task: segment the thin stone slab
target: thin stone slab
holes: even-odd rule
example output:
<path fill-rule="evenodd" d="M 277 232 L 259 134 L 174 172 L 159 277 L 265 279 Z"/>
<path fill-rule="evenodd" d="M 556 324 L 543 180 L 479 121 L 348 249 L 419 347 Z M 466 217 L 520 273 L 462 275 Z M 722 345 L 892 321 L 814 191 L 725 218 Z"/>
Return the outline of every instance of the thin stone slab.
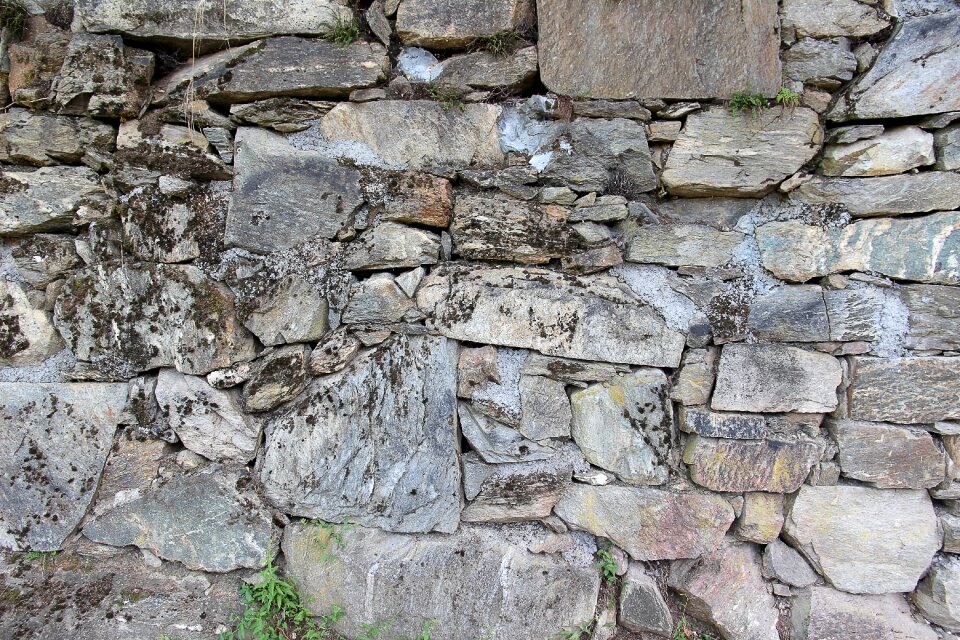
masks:
<path fill-rule="evenodd" d="M 738 232 L 727 232 L 719 231 L 707 226 L 687 224 L 675 225 L 646 225 L 641 227 L 629 238 L 623 258 L 630 262 L 659 264 L 676 267 L 684 266 L 722 267 L 731 261 L 737 248 L 743 240 L 744 235 Z"/>
<path fill-rule="evenodd" d="M 531 27 L 534 21 L 533 0 L 482 0 L 468 3 L 452 4 L 439 0 L 405 0 L 398 6 L 396 26 L 397 34 L 403 43 L 435 49 L 453 49 L 462 48 L 480 39 L 493 36 L 499 33 L 521 31 Z"/>
<path fill-rule="evenodd" d="M 815 586 L 795 594 L 791 611 L 791 638 L 798 640 L 831 640 L 854 637 L 864 640 L 936 640 L 939 636 L 929 624 L 914 615 L 907 600 L 901 594 L 869 595 L 853 595 L 824 586 Z"/>
<path fill-rule="evenodd" d="M 960 419 L 960 405 L 957 401 L 960 396 L 960 358 L 940 357 L 902 358 L 856 358 L 853 364 L 849 395 L 850 417 L 859 420 L 884 421 L 907 424 L 933 423 L 943 420 Z"/>
<path fill-rule="evenodd" d="M 73 163 L 81 161 L 88 149 L 101 153 L 109 152 L 116 140 L 116 130 L 111 126 L 92 119 L 58 116 L 14 108 L 0 115 L 0 161 L 13 164 L 26 164 L 40 166 L 49 166 L 61 163 Z"/>
<path fill-rule="evenodd" d="M 119 424 L 133 421 L 127 410 L 128 385 L 87 383 L 59 384 L 0 383 L 0 469 L 0 547 L 14 550 L 57 551 L 80 522 L 96 492 L 107 457 L 114 443 L 114 435 Z"/>
<path fill-rule="evenodd" d="M 935 160 L 934 147 L 934 135 L 912 126 L 890 128 L 878 136 L 846 144 L 834 144 L 826 146 L 820 167 L 821 172 L 828 176 L 861 177 L 892 175 L 906 172 L 917 167 L 933 164 Z"/>
<path fill-rule="evenodd" d="M 840 449 L 837 458 L 843 475 L 883 488 L 921 489 L 934 487 L 944 481 L 945 471 L 944 453 L 937 445 L 929 432 L 918 428 L 909 428 L 880 423 L 843 420 L 828 421 L 828 430 Z"/>
<path fill-rule="evenodd" d="M 582 97 L 616 99 L 643 98 L 727 98 L 749 85 L 762 94 L 772 96 L 781 84 L 777 2 L 763 1 L 747 4 L 726 0 L 709 3 L 690 3 L 679 10 L 675 3 L 664 0 L 644 0 L 629 2 L 592 2 L 588 0 L 538 0 L 538 17 L 541 78 L 546 87 L 558 94 Z M 751 60 L 749 71 L 737 61 Z"/>
<path fill-rule="evenodd" d="M 47 231 L 66 231 L 81 223 L 80 219 L 108 212 L 110 201 L 97 173 L 87 167 L 41 167 L 35 171 L 18 171 L 4 170 L 0 176 L 0 237 Z"/>
<path fill-rule="evenodd" d="M 857 0 L 784 0 L 781 12 L 783 29 L 795 31 L 797 35 L 821 38 L 840 36 L 858 38 L 873 35 L 888 27 L 891 21 L 889 16 L 879 8 L 862 3 Z"/>
<path fill-rule="evenodd" d="M 360 238 L 347 246 L 344 252 L 343 265 L 345 269 L 362 271 L 371 270 L 402 269 L 438 263 L 441 246 L 440 237 L 435 233 L 391 222 L 385 222 L 364 233 Z"/>
<path fill-rule="evenodd" d="M 913 349 L 932 349 L 950 351 L 960 351 L 960 289 L 954 287 L 931 285 L 909 285 L 900 288 L 900 298 L 908 310 L 910 327 L 905 339 L 906 347 Z"/>
<path fill-rule="evenodd" d="M 544 354 L 569 358 L 651 366 L 675 367 L 679 365 L 684 339 L 681 333 L 669 329 L 659 313 L 636 297 L 631 290 L 614 279 L 605 277 L 563 277 L 549 270 L 508 268 L 475 270 L 441 267 L 426 277 L 417 294 L 417 305 L 430 316 L 429 325 L 446 337 L 476 342 L 534 349 Z"/>
<path fill-rule="evenodd" d="M 314 380 L 296 400 L 265 418 L 265 448 L 258 469 L 267 499 L 286 513 L 337 522 L 348 521 L 402 532 L 456 531 L 461 507 L 460 468 L 456 453 L 460 443 L 456 434 L 456 345 L 444 338 L 398 336 L 376 348 L 356 356 L 343 371 Z"/>
<path fill-rule="evenodd" d="M 931 171 L 923 173 L 865 178 L 824 178 L 816 177 L 800 186 L 790 197 L 810 206 L 832 206 L 841 205 L 855 217 L 908 214 L 960 209 L 960 175 L 950 172 Z"/>
<path fill-rule="evenodd" d="M 822 441 L 806 438 L 760 440 L 720 439 L 695 436 L 690 438 L 684 451 L 683 460 L 689 466 L 690 478 L 694 483 L 714 491 L 742 492 L 759 491 L 775 493 L 791 493 L 797 490 L 809 474 L 811 467 L 819 462 L 825 448 Z"/>

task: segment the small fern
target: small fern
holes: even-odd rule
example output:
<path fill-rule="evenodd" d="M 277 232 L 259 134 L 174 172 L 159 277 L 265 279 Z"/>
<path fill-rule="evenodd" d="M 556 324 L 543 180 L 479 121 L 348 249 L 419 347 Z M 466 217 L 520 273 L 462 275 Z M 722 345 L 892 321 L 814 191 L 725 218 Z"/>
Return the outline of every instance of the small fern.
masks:
<path fill-rule="evenodd" d="M 735 115 L 744 112 L 748 111 L 755 117 L 759 118 L 767 106 L 767 101 L 762 94 L 753 92 L 749 88 L 745 91 L 739 91 L 734 93 L 728 105 L 730 111 Z"/>
<path fill-rule="evenodd" d="M 798 93 L 784 86 L 778 92 L 775 97 L 775 102 L 782 107 L 793 109 L 799 106 L 800 102 L 800 97 Z"/>

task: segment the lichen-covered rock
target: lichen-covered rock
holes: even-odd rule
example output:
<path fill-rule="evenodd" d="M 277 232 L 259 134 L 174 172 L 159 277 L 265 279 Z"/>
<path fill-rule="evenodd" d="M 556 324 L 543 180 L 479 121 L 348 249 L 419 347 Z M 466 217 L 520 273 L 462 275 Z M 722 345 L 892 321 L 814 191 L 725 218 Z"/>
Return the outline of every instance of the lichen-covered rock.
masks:
<path fill-rule="evenodd" d="M 680 333 L 668 328 L 659 313 L 638 298 L 625 286 L 608 277 L 563 277 L 548 270 L 507 268 L 469 271 L 441 266 L 427 277 L 416 294 L 419 308 L 431 316 L 429 322 L 439 333 L 455 339 L 535 349 L 547 355 L 641 365 L 675 367 L 679 364 L 684 338 Z"/>
<path fill-rule="evenodd" d="M 688 115 L 683 131 L 672 149 L 661 177 L 664 186 L 672 195 L 697 197 L 710 196 L 756 197 L 765 195 L 776 189 L 777 185 L 815 156 L 822 142 L 822 133 L 816 112 L 802 107 L 794 110 L 769 109 L 755 118 L 744 114 L 733 114 L 728 109 L 715 108 Z"/>
<path fill-rule="evenodd" d="M 502 33 L 528 29 L 534 23 L 533 0 L 489 0 L 453 5 L 437 0 L 402 0 L 397 11 L 397 33 L 402 42 L 434 49 L 451 49 L 462 48 L 480 39 Z"/>
<path fill-rule="evenodd" d="M 10 163 L 49 166 L 61 163 L 79 163 L 89 150 L 101 153 L 109 152 L 115 142 L 116 132 L 110 125 L 86 118 L 60 117 L 18 108 L 14 108 L 0 115 L 0 161 Z"/>
<path fill-rule="evenodd" d="M 815 178 L 801 185 L 792 196 L 802 203 L 814 206 L 842 205 L 855 217 L 905 214 L 960 209 L 960 176 L 950 172 L 923 172 L 925 173 L 867 178 Z"/>
<path fill-rule="evenodd" d="M 453 189 L 449 180 L 423 173 L 409 172 L 385 172 L 385 176 L 379 181 L 364 183 L 366 199 L 383 220 L 416 224 L 433 227 L 449 227 L 454 205 Z"/>
<path fill-rule="evenodd" d="M 960 359 L 944 357 L 919 357 L 915 358 L 857 358 L 852 369 L 852 378 L 849 392 L 850 416 L 857 420 L 885 421 L 910 424 L 928 423 L 960 418 L 960 404 L 956 401 L 960 394 Z"/>
<path fill-rule="evenodd" d="M 691 480 L 697 484 L 714 491 L 744 492 L 751 491 L 761 491 L 775 493 L 791 493 L 797 490 L 807 477 L 812 466 L 819 462 L 824 449 L 823 442 L 803 437 L 791 439 L 751 440 L 719 439 L 696 436 L 690 438 L 684 451 L 683 460 L 689 467 Z"/>
<path fill-rule="evenodd" d="M 911 349 L 931 349 L 951 351 L 960 351 L 960 289 L 955 287 L 931 285 L 909 285 L 900 288 L 900 296 L 909 313 L 909 330 L 905 338 L 905 345 Z"/>
<path fill-rule="evenodd" d="M 784 520 L 784 498 L 783 494 L 760 492 L 749 492 L 744 494 L 744 501 L 736 523 L 735 530 L 736 537 L 741 540 L 763 544 L 769 544 L 779 536 Z"/>
<path fill-rule="evenodd" d="M 124 266 L 88 268 L 67 279 L 55 306 L 54 324 L 78 359 L 92 362 L 126 377 L 158 367 L 174 366 L 184 374 L 200 375 L 254 357 L 254 339 L 239 323 L 235 316 L 233 296 L 225 286 L 207 278 L 197 267 L 187 265 L 129 264 Z"/>
<path fill-rule="evenodd" d="M 848 592 L 875 594 L 912 591 L 942 543 L 936 516 L 927 491 L 883 490 L 859 486 L 810 486 L 804 485 L 792 502 L 784 528 L 785 536 L 834 587 Z"/>
<path fill-rule="evenodd" d="M 97 173 L 87 167 L 43 167 L 35 171 L 3 171 L 0 175 L 0 236 L 19 235 L 41 231 L 68 231 L 76 224 L 82 224 L 83 219 L 91 219 L 109 214 L 109 198 Z"/>
<path fill-rule="evenodd" d="M 96 492 L 104 465 L 113 444 L 114 434 L 119 424 L 133 419 L 127 412 L 127 384 L 67 384 L 0 383 L 0 424 L 4 425 L 0 431 L 0 548 L 41 551 L 58 550 L 80 522 Z"/>
<path fill-rule="evenodd" d="M 632 563 L 623 579 L 619 603 L 618 622 L 627 630 L 635 632 L 647 632 L 666 637 L 670 635 L 674 629 L 672 615 L 655 580 L 644 572 L 640 565 Z"/>
<path fill-rule="evenodd" d="M 75 237 L 69 235 L 33 234 L 20 241 L 12 250 L 11 255 L 23 280 L 36 287 L 44 287 L 82 263 L 76 251 Z"/>
<path fill-rule="evenodd" d="M 630 237 L 623 257 L 630 262 L 661 264 L 668 266 L 688 266 L 721 267 L 727 264 L 733 257 L 735 251 L 743 240 L 743 234 L 736 232 L 722 232 L 706 226 L 680 224 L 676 225 L 647 225 L 640 227 Z"/>
<path fill-rule="evenodd" d="M 878 136 L 845 144 L 831 144 L 826 147 L 820 167 L 823 175 L 853 177 L 892 175 L 905 172 L 916 167 L 933 164 L 935 160 L 934 149 L 934 135 L 917 127 L 905 126 L 888 129 Z"/>
<path fill-rule="evenodd" d="M 286 513 L 335 521 L 349 520 L 364 525 L 405 532 L 456 530 L 461 506 L 460 469 L 456 454 L 459 444 L 456 432 L 456 366 L 455 345 L 443 338 L 398 336 L 378 347 L 356 357 L 343 371 L 313 381 L 299 398 L 265 418 L 266 441 L 259 471 L 267 498 Z"/>
<path fill-rule="evenodd" d="M 287 343 L 310 342 L 318 340 L 328 329 L 328 302 L 315 287 L 302 277 L 297 275 L 288 275 L 257 300 L 244 320 L 244 324 L 265 346 L 273 346 Z"/>
<path fill-rule="evenodd" d="M 683 407 L 680 411 L 680 430 L 712 438 L 756 440 L 792 436 L 802 433 L 813 436 L 817 435 L 822 417 L 815 414 L 762 415 L 754 413 L 723 413 L 710 411 L 704 407 Z"/>
<path fill-rule="evenodd" d="M 346 366 L 360 350 L 361 344 L 357 338 L 346 331 L 344 327 L 340 327 L 323 337 L 311 353 L 310 366 L 312 373 L 319 375 L 326 375 L 340 370 Z"/>
<path fill-rule="evenodd" d="M 928 574 L 918 586 L 913 596 L 913 600 L 923 615 L 932 622 L 950 631 L 960 631 L 960 604 L 958 604 L 958 595 L 960 595 L 960 559 L 949 557 L 943 557 L 936 563 Z"/>
<path fill-rule="evenodd" d="M 676 492 L 644 487 L 590 486 L 575 484 L 568 488 L 555 508 L 555 513 L 572 527 L 610 539 L 636 560 L 646 561 L 697 557 L 718 547 L 734 519 L 733 509 L 724 499 L 712 494 L 689 492 Z"/>
<path fill-rule="evenodd" d="M 465 403 L 460 403 L 458 411 L 463 437 L 469 442 L 471 447 L 486 463 L 513 463 L 550 459 L 554 454 L 550 446 L 539 444 L 524 437 L 517 429 L 484 414 Z"/>
<path fill-rule="evenodd" d="M 288 573 L 315 610 L 324 611 L 343 602 L 365 603 L 361 606 L 349 607 L 335 629 L 353 638 L 377 621 L 391 619 L 391 633 L 416 635 L 430 619 L 437 621 L 429 636 L 438 640 L 458 640 L 492 634 L 501 639 L 540 640 L 565 627 L 573 627 L 593 616 L 601 580 L 592 560 L 593 544 L 578 538 L 572 551 L 562 554 L 535 554 L 527 551 L 530 539 L 544 531 L 532 525 L 496 528 L 474 525 L 463 526 L 455 535 L 404 535 L 357 527 L 342 532 L 344 546 L 331 548 L 332 559 L 321 561 L 328 550 L 317 543 L 318 529 L 305 524 L 286 527 L 282 545 Z"/>
<path fill-rule="evenodd" d="M 236 473 L 209 474 L 201 471 L 190 475 L 178 475 L 128 502 L 122 503 L 83 526 L 83 535 L 94 541 L 115 546 L 135 545 L 168 560 L 180 562 L 190 569 L 220 573 L 242 568 L 259 568 L 266 564 L 271 548 L 273 529 L 270 513 L 255 491 L 248 487 L 249 480 Z"/>
<path fill-rule="evenodd" d="M 245 384 L 243 390 L 243 406 L 250 412 L 261 412 L 270 410 L 296 397 L 306 386 L 310 377 L 309 371 L 310 349 L 307 345 L 298 344 L 280 347 L 262 355 L 257 361 L 250 379 Z"/>
<path fill-rule="evenodd" d="M 542 81 L 550 90 L 563 95 L 616 99 L 637 98 L 697 98 L 728 97 L 748 84 L 765 95 L 774 95 L 781 83 L 777 8 L 776 3 L 767 1 L 745 4 L 725 0 L 707 5 L 692 5 L 683 11 L 662 0 L 645 0 L 626 3 L 593 3 L 582 0 L 538 0 L 538 18 Z M 752 60 L 750 74 L 734 61 L 744 59 Z M 704 24 L 714 25 L 710 30 L 703 30 Z"/>
<path fill-rule="evenodd" d="M 532 375 L 522 375 L 519 382 L 521 405 L 521 419 L 518 428 L 519 432 L 526 437 L 536 441 L 552 438 L 565 438 L 570 437 L 572 417 L 571 403 L 566 393 L 564 383 L 547 377 Z"/>
<path fill-rule="evenodd" d="M 368 231 L 346 248 L 343 260 L 343 267 L 350 270 L 382 270 L 407 268 L 434 264 L 439 261 L 440 248 L 440 237 L 434 233 L 392 222 L 385 222 Z"/>
<path fill-rule="evenodd" d="M 250 103 L 231 105 L 230 110 L 231 119 L 239 124 L 250 124 L 269 128 L 282 133 L 291 133 L 308 129 L 313 121 L 319 120 L 335 106 L 337 102 L 318 100 L 306 100 L 294 98 L 271 98 Z"/>
<path fill-rule="evenodd" d="M 342 321 L 347 324 L 392 323 L 401 321 L 406 313 L 414 308 L 415 304 L 398 285 L 393 277 L 388 273 L 377 273 L 351 287 L 349 300 L 342 313 Z"/>
<path fill-rule="evenodd" d="M 670 463 L 669 457 L 673 423 L 672 406 L 667 397 L 669 382 L 664 373 L 656 369 L 642 369 L 629 376 L 620 377 L 610 382 L 598 384 L 574 392 L 570 398 L 573 415 L 572 436 L 588 461 L 595 465 L 614 472 L 626 483 L 649 485 L 665 484 L 669 477 Z"/>
<path fill-rule="evenodd" d="M 795 31 L 797 35 L 819 38 L 841 36 L 858 38 L 875 34 L 888 27 L 892 20 L 879 8 L 862 3 L 857 0 L 784 0 L 782 8 L 782 25 L 785 30 Z"/>
<path fill-rule="evenodd" d="M 944 480 L 945 467 L 944 454 L 935 443 L 930 433 L 922 429 L 901 427 L 887 424 L 844 420 L 833 420 L 828 423 L 829 432 L 839 447 L 838 461 L 843 475 L 872 484 L 879 488 L 896 488 L 919 489 L 934 487 Z"/>
<path fill-rule="evenodd" d="M 853 595 L 824 586 L 814 586 L 796 593 L 791 611 L 791 637 L 800 640 L 832 640 L 839 637 L 855 637 L 867 640 L 934 640 L 939 636 L 926 622 L 916 618 L 905 598 L 899 594 L 871 595 Z"/>
<path fill-rule="evenodd" d="M 63 349 L 63 343 L 51 320 L 50 314 L 43 310 L 34 308 L 22 286 L 16 283 L 0 279 L 0 366 L 20 366 L 39 363 Z"/>
<path fill-rule="evenodd" d="M 839 88 L 843 82 L 851 80 L 857 68 L 856 56 L 851 52 L 849 41 L 843 38 L 831 41 L 803 38 L 783 53 L 784 75 L 789 79 L 829 90 Z"/>

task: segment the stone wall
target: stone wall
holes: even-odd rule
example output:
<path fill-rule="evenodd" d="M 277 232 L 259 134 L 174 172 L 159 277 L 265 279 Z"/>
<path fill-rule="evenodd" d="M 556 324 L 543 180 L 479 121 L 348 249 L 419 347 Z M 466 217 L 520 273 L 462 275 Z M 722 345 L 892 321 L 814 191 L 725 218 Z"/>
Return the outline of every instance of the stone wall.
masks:
<path fill-rule="evenodd" d="M 960 407 L 960 3 L 950 0 L 559 0 L 1 0 L 5 108 L 0 115 L 0 607 L 0 638 L 300 638 L 501 640 L 673 638 L 743 640 L 935 640 L 960 630 Z M 237 633 L 245 598 L 280 575 L 311 613 L 271 632 Z"/>

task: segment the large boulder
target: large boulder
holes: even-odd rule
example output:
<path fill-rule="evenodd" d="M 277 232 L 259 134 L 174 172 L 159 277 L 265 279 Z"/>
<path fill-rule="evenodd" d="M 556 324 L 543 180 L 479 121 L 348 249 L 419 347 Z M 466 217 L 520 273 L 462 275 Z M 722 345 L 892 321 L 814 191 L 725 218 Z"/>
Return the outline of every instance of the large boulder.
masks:
<path fill-rule="evenodd" d="M 815 586 L 795 594 L 791 611 L 791 638 L 798 640 L 833 640 L 837 638 L 854 637 L 864 640 L 935 640 L 939 636 L 929 625 L 915 617 L 906 599 L 901 594 L 867 595 L 853 595 L 824 586 Z"/>
<path fill-rule="evenodd" d="M 849 397 L 851 417 L 858 420 L 886 421 L 907 424 L 930 423 L 942 420 L 960 419 L 960 407 L 957 402 L 960 392 L 960 359 L 949 357 L 920 357 L 916 358 L 857 358 L 853 365 Z"/>
<path fill-rule="evenodd" d="M 41 167 L 35 171 L 4 170 L 0 176 L 0 236 L 19 235 L 41 231 L 71 230 L 74 225 L 82 224 L 83 220 L 99 217 L 109 212 L 110 200 L 97 173 L 87 167 Z"/>

